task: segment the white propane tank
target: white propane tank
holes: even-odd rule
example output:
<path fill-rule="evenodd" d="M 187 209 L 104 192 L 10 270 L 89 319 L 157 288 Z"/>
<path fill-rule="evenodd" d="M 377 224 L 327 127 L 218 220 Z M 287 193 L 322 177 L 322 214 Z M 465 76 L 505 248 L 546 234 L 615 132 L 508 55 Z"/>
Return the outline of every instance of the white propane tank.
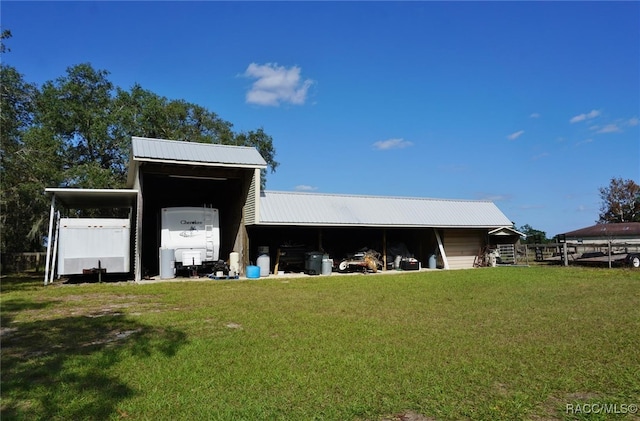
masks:
<path fill-rule="evenodd" d="M 160 248 L 160 279 L 171 279 L 176 277 L 175 264 L 175 250 L 170 248 Z"/>
<path fill-rule="evenodd" d="M 239 274 L 239 253 L 237 252 L 231 252 L 229 258 L 229 264 L 230 276 L 235 276 Z"/>
<path fill-rule="evenodd" d="M 257 260 L 257 265 L 260 269 L 260 276 L 265 277 L 269 276 L 270 269 L 270 265 L 269 246 L 262 246 L 258 248 L 258 252 L 259 256 Z"/>

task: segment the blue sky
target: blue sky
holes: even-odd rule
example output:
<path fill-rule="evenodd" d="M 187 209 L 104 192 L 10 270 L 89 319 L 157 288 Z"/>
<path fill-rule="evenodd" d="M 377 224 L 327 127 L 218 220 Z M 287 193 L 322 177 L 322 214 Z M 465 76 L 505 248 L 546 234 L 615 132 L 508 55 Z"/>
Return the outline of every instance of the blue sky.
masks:
<path fill-rule="evenodd" d="M 269 190 L 491 200 L 519 227 L 526 224 L 552 235 L 594 224 L 600 207 L 599 189 L 615 176 L 640 182 L 640 2 L 86 2 L 1 2 L 2 27 L 13 32 L 3 62 L 16 67 L 29 82 L 40 84 L 64 75 L 66 67 L 85 62 L 110 72 L 110 81 L 126 90 L 136 83 L 162 96 L 200 104 L 232 123 L 236 131 L 262 129 L 273 137 L 280 167 L 268 179 Z"/>

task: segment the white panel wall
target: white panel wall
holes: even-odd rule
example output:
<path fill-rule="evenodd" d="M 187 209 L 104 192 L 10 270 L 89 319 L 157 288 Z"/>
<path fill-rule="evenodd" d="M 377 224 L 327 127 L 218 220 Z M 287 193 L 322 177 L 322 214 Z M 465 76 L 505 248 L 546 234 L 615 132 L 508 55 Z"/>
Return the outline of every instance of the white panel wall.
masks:
<path fill-rule="evenodd" d="M 456 269 L 473 268 L 474 264 L 475 258 L 481 250 L 484 244 L 484 239 L 486 235 L 486 231 L 482 230 L 457 229 L 448 229 L 444 231 L 444 238 L 443 243 L 450 267 L 450 269 Z"/>

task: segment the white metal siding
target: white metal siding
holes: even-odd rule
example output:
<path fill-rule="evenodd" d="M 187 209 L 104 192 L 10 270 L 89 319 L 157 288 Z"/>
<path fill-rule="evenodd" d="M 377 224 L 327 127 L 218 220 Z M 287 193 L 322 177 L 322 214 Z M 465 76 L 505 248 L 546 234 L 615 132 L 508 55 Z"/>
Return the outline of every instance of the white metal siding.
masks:
<path fill-rule="evenodd" d="M 473 268 L 475 259 L 483 245 L 485 232 L 480 230 L 445 230 L 443 243 L 448 260 L 450 269 L 456 269 Z"/>
<path fill-rule="evenodd" d="M 260 192 L 260 170 L 256 169 L 253 177 L 252 178 L 244 208 L 244 216 L 245 224 L 249 225 L 254 224 L 258 222 L 258 203 Z"/>

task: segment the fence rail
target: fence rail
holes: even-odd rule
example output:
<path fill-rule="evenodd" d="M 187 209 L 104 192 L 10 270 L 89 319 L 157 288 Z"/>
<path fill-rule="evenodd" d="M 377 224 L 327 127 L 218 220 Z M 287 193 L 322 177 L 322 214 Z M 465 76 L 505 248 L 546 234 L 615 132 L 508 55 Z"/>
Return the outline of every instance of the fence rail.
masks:
<path fill-rule="evenodd" d="M 10 253 L 2 254 L 1 259 L 1 271 L 3 274 L 10 273 L 16 273 L 34 270 L 35 271 L 39 271 L 44 270 L 46 256 L 46 252 L 25 252 L 21 253 Z"/>

